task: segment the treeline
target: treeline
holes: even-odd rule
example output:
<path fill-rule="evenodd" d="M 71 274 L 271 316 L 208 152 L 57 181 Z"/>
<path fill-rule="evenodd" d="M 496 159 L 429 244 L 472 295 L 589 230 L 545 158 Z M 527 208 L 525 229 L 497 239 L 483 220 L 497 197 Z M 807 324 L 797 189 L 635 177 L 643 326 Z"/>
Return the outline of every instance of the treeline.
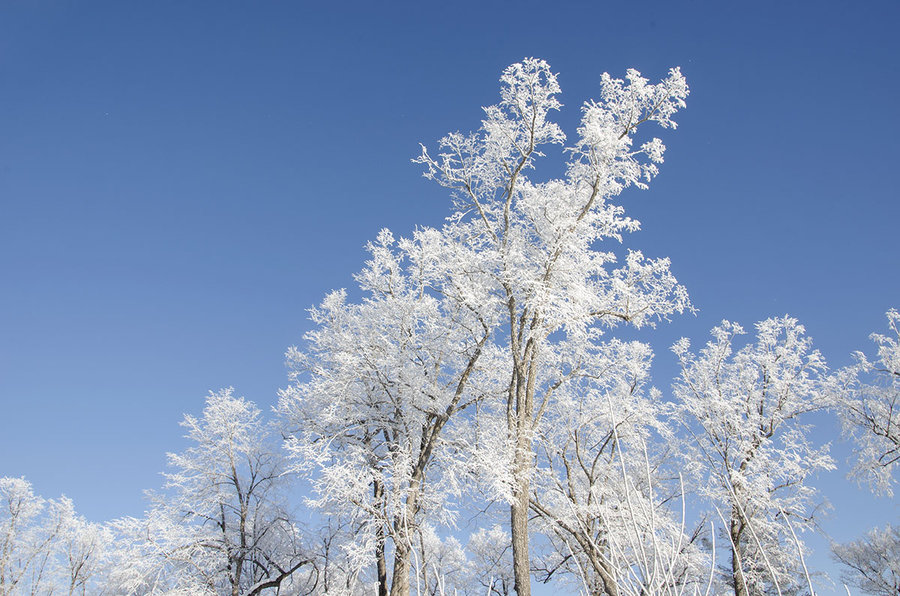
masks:
<path fill-rule="evenodd" d="M 689 89 L 678 68 L 654 85 L 630 69 L 624 81 L 603 75 L 600 100 L 586 102 L 573 143 L 550 118 L 560 108 L 557 76 L 540 60 L 526 59 L 503 72 L 500 104 L 485 108 L 481 129 L 471 134 L 452 133 L 417 158 L 428 178 L 451 190 L 453 209 L 441 228 L 420 228 L 409 238 L 397 239 L 386 229 L 368 247 L 370 258 L 357 276 L 360 300 L 337 290 L 310 312 L 313 326 L 301 346 L 289 349 L 290 384 L 279 396 L 276 419 L 265 422 L 256 406 L 226 390 L 210 394 L 202 417 L 184 417 L 191 448 L 170 456 L 166 482 L 144 517 L 92 525 L 76 515 L 69 500 L 41 500 L 24 479 L 0 479 L 0 594 L 39 593 L 141 594 L 530 594 L 533 580 L 596 596 L 733 593 L 737 596 L 814 593 L 814 579 L 805 562 L 804 532 L 814 529 L 821 498 L 813 483 L 815 473 L 836 467 L 825 445 L 815 443 L 808 416 L 813 412 L 836 412 L 859 450 L 851 476 L 890 496 L 900 440 L 895 411 L 900 394 L 900 313 L 888 311 L 889 335 L 873 335 L 876 352 L 845 369 L 831 372 L 798 321 L 787 316 L 758 322 L 749 338 L 739 324 L 724 321 L 698 351 L 685 339 L 672 346 L 682 369 L 666 396 L 649 384 L 652 349 L 645 343 L 614 338 L 616 328 L 651 326 L 694 307 L 664 258 L 647 258 L 638 250 L 616 251 L 626 234 L 640 229 L 615 199 L 628 187 L 647 188 L 663 159 L 664 143 L 642 135 L 647 125 L 675 128 L 674 115 L 684 106 Z M 898 530 L 889 526 L 834 551 L 847 568 L 846 581 L 867 593 L 896 595 L 900 582 Z M 544 181 L 531 173 L 551 145 L 564 146 L 565 175 Z M 312 491 L 299 503 L 291 486 L 301 479 Z M 297 516 L 308 508 L 321 523 L 302 525 Z"/>

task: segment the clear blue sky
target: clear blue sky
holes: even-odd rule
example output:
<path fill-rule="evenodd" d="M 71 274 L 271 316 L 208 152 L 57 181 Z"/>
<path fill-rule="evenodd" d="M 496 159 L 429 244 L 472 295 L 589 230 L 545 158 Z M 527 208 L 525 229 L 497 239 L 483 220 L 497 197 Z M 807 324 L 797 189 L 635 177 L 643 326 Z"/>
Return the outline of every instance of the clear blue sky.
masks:
<path fill-rule="evenodd" d="M 851 350 L 872 348 L 867 334 L 885 329 L 884 310 L 900 306 L 900 203 L 897 190 L 900 78 L 900 2 L 515 2 L 319 2 L 9 2 L 0 4 L 0 475 L 25 475 L 45 497 L 65 493 L 94 521 L 143 512 L 142 490 L 160 486 L 166 451 L 182 449 L 181 413 L 200 411 L 206 391 L 229 385 L 267 409 L 286 380 L 282 353 L 308 329 L 305 310 L 334 288 L 349 286 L 364 258 L 363 245 L 383 226 L 405 235 L 418 225 L 439 225 L 450 206 L 444 190 L 424 180 L 410 158 L 450 130 L 478 128 L 481 106 L 496 102 L 501 68 L 526 56 L 544 57 L 559 74 L 566 106 L 559 120 L 572 136 L 582 101 L 597 94 L 604 70 L 621 77 L 630 66 L 655 79 L 680 65 L 693 90 L 677 132 L 663 134 L 670 151 L 650 192 L 630 192 L 622 200 L 645 227 L 628 242 L 651 256 L 668 256 L 699 310 L 647 335 L 657 350 L 656 384 L 666 391 L 675 367 L 667 348 L 681 334 L 705 342 L 709 328 L 725 317 L 745 324 L 786 312 L 800 319 L 834 368 L 849 363 Z M 842 541 L 899 517 L 897 506 L 846 484 L 839 473 L 821 480 L 836 508 L 826 528 Z"/>

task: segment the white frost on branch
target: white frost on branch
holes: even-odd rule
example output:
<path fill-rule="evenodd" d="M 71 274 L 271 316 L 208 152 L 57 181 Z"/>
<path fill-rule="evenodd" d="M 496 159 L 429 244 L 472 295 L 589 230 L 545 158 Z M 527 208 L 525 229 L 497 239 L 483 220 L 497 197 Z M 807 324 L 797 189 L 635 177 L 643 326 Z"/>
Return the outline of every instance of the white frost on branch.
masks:
<path fill-rule="evenodd" d="M 600 100 L 585 103 L 574 143 L 563 150 L 567 161 L 561 177 L 528 178 L 546 148 L 566 144 L 566 137 L 551 117 L 560 107 L 558 78 L 545 61 L 528 58 L 503 70 L 499 103 L 485 108 L 480 130 L 470 134 L 452 133 L 440 140 L 436 155 L 423 148 L 416 162 L 424 166 L 424 175 L 453 192 L 453 210 L 441 228 L 420 228 L 410 237 L 397 240 L 385 231 L 369 247 L 371 258 L 357 280 L 366 297 L 356 305 L 342 291 L 330 295 L 312 314 L 316 328 L 306 336 L 306 345 L 288 352 L 294 369 L 291 386 L 282 393 L 280 405 L 295 463 L 313 481 L 316 507 L 365 521 L 356 552 L 369 554 L 360 564 L 377 566 L 381 586 L 387 584 L 384 562 L 394 553 L 393 593 L 408 593 L 409 556 L 426 514 L 434 527 L 452 522 L 455 500 L 476 485 L 511 506 L 511 537 L 516 591 L 522 596 L 530 592 L 527 524 L 535 465 L 535 439 L 541 420 L 597 350 L 601 335 L 620 324 L 648 326 L 691 308 L 687 294 L 671 272 L 668 258 L 648 259 L 638 250 L 619 251 L 625 235 L 641 227 L 613 200 L 627 187 L 645 188 L 662 160 L 665 146 L 657 139 L 638 136 L 640 127 L 653 122 L 669 129 L 689 90 L 677 68 L 653 85 L 632 69 L 623 82 L 604 74 Z"/>
<path fill-rule="evenodd" d="M 873 333 L 871 338 L 878 348 L 873 362 L 861 352 L 855 352 L 856 364 L 838 373 L 845 385 L 838 395 L 837 404 L 846 431 L 858 444 L 857 461 L 850 475 L 871 487 L 874 492 L 889 496 L 893 496 L 893 487 L 896 482 L 896 470 L 900 468 L 900 313 L 892 308 L 886 314 L 890 331 L 888 335 Z"/>
<path fill-rule="evenodd" d="M 713 339 L 695 355 L 690 350 L 690 343 L 684 338 L 672 347 L 683 369 L 673 388 L 677 402 L 672 411 L 689 435 L 685 448 L 685 467 L 700 479 L 700 494 L 709 499 L 725 526 L 725 537 L 731 553 L 728 577 L 736 596 L 762 594 L 769 590 L 789 590 L 803 586 L 803 545 L 793 532 L 814 528 L 815 513 L 821 505 L 809 480 L 814 473 L 835 468 L 826 445 L 817 447 L 809 441 L 809 427 L 801 423 L 804 415 L 828 407 L 832 388 L 824 361 L 797 320 L 787 317 L 766 319 L 756 325 L 756 341 L 735 351 L 734 344 L 744 332 L 740 325 L 726 321 L 712 330 Z"/>
<path fill-rule="evenodd" d="M 888 525 L 883 528 L 876 528 L 862 538 L 845 544 L 832 545 L 834 558 L 843 565 L 842 580 L 856 587 L 864 593 L 876 596 L 896 596 L 900 591 L 900 526 Z"/>

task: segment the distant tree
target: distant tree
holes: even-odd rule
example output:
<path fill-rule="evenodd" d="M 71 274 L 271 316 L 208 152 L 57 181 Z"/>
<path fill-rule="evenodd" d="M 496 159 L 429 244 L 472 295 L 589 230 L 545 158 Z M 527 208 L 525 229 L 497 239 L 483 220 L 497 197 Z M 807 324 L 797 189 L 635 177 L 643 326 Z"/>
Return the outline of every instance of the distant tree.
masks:
<path fill-rule="evenodd" d="M 713 339 L 696 355 L 690 352 L 689 340 L 682 339 L 672 347 L 681 364 L 681 375 L 672 388 L 678 403 L 673 411 L 690 434 L 686 466 L 700 475 L 700 493 L 712 501 L 723 521 L 731 555 L 728 577 L 736 596 L 794 592 L 803 589 L 802 542 L 795 532 L 813 527 L 816 491 L 807 481 L 812 473 L 834 468 L 827 446 L 818 449 L 809 444 L 808 428 L 799 422 L 804 414 L 827 407 L 829 390 L 823 358 L 812 347 L 803 327 L 794 319 L 788 317 L 768 319 L 756 324 L 757 341 L 734 352 L 735 338 L 744 333 L 740 326 L 726 321 L 712 330 Z"/>
<path fill-rule="evenodd" d="M 290 583 L 304 583 L 297 577 L 312 568 L 313 560 L 302 543 L 300 529 L 283 505 L 286 478 L 281 451 L 271 441 L 257 406 L 226 389 L 209 395 L 201 418 L 186 415 L 182 423 L 193 445 L 181 453 L 168 455 L 172 472 L 167 472 L 164 492 L 153 495 L 154 506 L 144 519 L 118 521 L 120 533 L 130 538 L 126 559 L 132 561 L 130 569 L 117 570 L 118 583 L 134 594 L 154 593 L 161 589 L 197 594 L 227 594 L 231 596 L 254 596 Z"/>
<path fill-rule="evenodd" d="M 484 421 L 496 422 L 492 430 L 484 430 L 475 446 L 483 452 L 471 454 L 472 461 L 486 464 L 482 478 L 491 479 L 496 497 L 509 501 L 515 589 L 519 596 L 530 595 L 529 520 L 535 462 L 535 434 L 556 394 L 582 366 L 602 331 L 623 322 L 639 327 L 689 307 L 686 293 L 670 272 L 668 259 L 648 260 L 638 251 L 628 252 L 618 265 L 616 256 L 604 241 L 617 243 L 640 226 L 612 200 L 630 185 L 644 189 L 662 160 L 664 145 L 656 138 L 635 146 L 636 129 L 651 120 L 664 127 L 674 127 L 673 114 L 684 105 L 688 90 L 684 77 L 674 68 L 662 82 L 652 85 L 636 71 L 628 70 L 626 82 L 603 74 L 600 101 L 585 102 L 576 140 L 568 150 L 564 178 L 538 182 L 527 179 L 546 146 L 565 143 L 565 135 L 550 115 L 560 108 L 558 79 L 544 60 L 528 59 L 506 68 L 501 77 L 501 102 L 485 109 L 481 129 L 473 134 L 452 133 L 442 139 L 436 156 L 424 149 L 417 161 L 425 166 L 425 176 L 454 192 L 454 210 L 441 230 L 419 229 L 412 240 L 434 265 L 431 276 L 436 290 L 490 326 L 493 351 L 501 357 L 494 372 L 505 393 L 480 410 Z"/>
<path fill-rule="evenodd" d="M 900 312 L 892 309 L 886 313 L 890 330 L 890 335 L 872 334 L 871 338 L 877 346 L 877 355 L 873 363 L 861 352 L 856 352 L 856 364 L 841 372 L 847 387 L 838 393 L 838 406 L 845 429 L 855 440 L 859 447 L 858 459 L 850 475 L 870 486 L 876 493 L 892 496 L 896 472 L 900 467 L 900 391 Z"/>
<path fill-rule="evenodd" d="M 188 527 L 180 524 L 178 519 L 173 519 L 158 508 L 153 508 L 141 518 L 129 517 L 116 519 L 110 522 L 109 526 L 113 533 L 113 562 L 107 578 L 107 593 L 118 595 L 137 596 L 147 596 L 153 594 L 182 594 L 186 596 L 211 596 L 208 587 L 194 581 L 185 570 L 185 549 L 179 549 L 177 545 L 189 545 L 194 538 Z"/>
<path fill-rule="evenodd" d="M 34 494 L 31 484 L 23 478 L 0 477 L 0 595 L 37 594 L 101 594 L 107 587 L 106 575 L 111 555 L 110 551 L 111 531 L 103 525 L 91 523 L 76 514 L 72 501 L 64 496 L 57 499 L 45 499 Z"/>
<path fill-rule="evenodd" d="M 75 513 L 74 506 L 70 499 L 63 497 L 59 500 L 62 523 L 56 545 L 56 554 L 58 575 L 56 580 L 60 587 L 60 591 L 69 594 L 94 594 L 107 593 L 109 572 L 113 563 L 114 554 L 112 550 L 113 533 L 107 525 L 90 522 Z"/>
<path fill-rule="evenodd" d="M 424 526 L 419 533 L 418 556 L 415 563 L 420 569 L 416 579 L 416 593 L 431 596 L 442 596 L 451 594 L 466 593 L 469 587 L 467 582 L 470 562 L 460 542 L 453 536 L 440 537 L 432 527 Z"/>
<path fill-rule="evenodd" d="M 842 573 L 843 581 L 856 587 L 864 593 L 879 596 L 897 596 L 900 592 L 900 527 L 889 525 L 881 529 L 874 529 L 861 539 L 841 545 L 832 546 L 834 557 L 846 568 Z"/>
<path fill-rule="evenodd" d="M 511 543 L 509 533 L 498 525 L 494 525 L 490 528 L 481 528 L 470 536 L 466 549 L 467 553 L 471 556 L 469 571 L 467 579 L 469 588 L 466 593 L 479 594 L 486 594 L 490 596 L 509 596 L 513 591 L 514 582 Z"/>
<path fill-rule="evenodd" d="M 65 522 L 47 509 L 60 509 L 59 504 L 50 502 L 34 494 L 30 483 L 23 478 L 0 477 L 0 548 L 0 595 L 4 596 L 23 593 L 38 593 L 48 591 L 47 566 L 52 557 L 55 544 Z"/>
<path fill-rule="evenodd" d="M 314 594 L 341 596 L 368 596 L 377 592 L 377 586 L 362 574 L 358 564 L 358 557 L 356 552 L 357 538 L 363 529 L 361 523 L 348 521 L 337 517 L 329 517 L 319 526 L 311 541 L 310 548 L 315 560 L 316 580 Z"/>

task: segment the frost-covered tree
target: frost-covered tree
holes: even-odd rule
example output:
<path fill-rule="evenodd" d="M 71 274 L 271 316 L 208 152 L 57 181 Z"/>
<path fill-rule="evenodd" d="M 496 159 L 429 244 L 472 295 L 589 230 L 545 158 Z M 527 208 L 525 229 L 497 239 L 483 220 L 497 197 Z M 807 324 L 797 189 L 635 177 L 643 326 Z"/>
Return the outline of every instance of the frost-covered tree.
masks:
<path fill-rule="evenodd" d="M 64 497 L 59 502 L 61 508 L 59 514 L 62 520 L 56 545 L 57 575 L 56 582 L 61 588 L 58 592 L 70 594 L 93 594 L 108 593 L 108 576 L 114 563 L 113 542 L 113 533 L 107 525 L 91 522 L 76 514 L 72 501 Z"/>
<path fill-rule="evenodd" d="M 467 580 L 469 588 L 467 593 L 478 594 L 486 594 L 490 596 L 508 596 L 512 594 L 514 583 L 511 542 L 509 533 L 497 524 L 488 529 L 482 527 L 470 536 L 466 549 L 467 553 L 471 556 L 468 576 Z"/>
<path fill-rule="evenodd" d="M 803 587 L 803 545 L 796 533 L 811 527 L 817 506 L 815 489 L 807 482 L 816 471 L 834 469 L 827 445 L 817 448 L 809 442 L 808 429 L 800 420 L 804 414 L 828 407 L 829 384 L 822 355 L 814 351 L 803 327 L 794 318 L 771 318 L 756 324 L 756 341 L 735 351 L 735 338 L 745 332 L 739 325 L 726 321 L 712 330 L 713 339 L 696 355 L 685 338 L 672 347 L 681 364 L 681 375 L 673 387 L 677 403 L 673 411 L 689 434 L 686 466 L 700 476 L 700 493 L 711 500 L 722 520 L 731 557 L 727 575 L 736 596 L 752 596 L 774 593 L 788 593 Z"/>
<path fill-rule="evenodd" d="M 7 596 L 17 586 L 33 562 L 39 562 L 42 541 L 36 541 L 29 535 L 30 531 L 29 524 L 40 512 L 43 507 L 43 500 L 34 495 L 30 484 L 22 478 L 13 478 L 5 477 L 0 480 L 0 499 L 2 503 L 0 526 L 0 594 Z"/>
<path fill-rule="evenodd" d="M 874 362 L 869 360 L 862 352 L 856 352 L 856 365 L 841 372 L 848 386 L 838 394 L 838 406 L 845 429 L 856 441 L 859 446 L 858 459 L 850 475 L 870 486 L 877 493 L 892 496 L 896 470 L 900 467 L 900 392 L 900 312 L 892 309 L 886 313 L 890 330 L 889 335 L 872 334 L 871 338 L 877 346 L 877 354 Z"/>
<path fill-rule="evenodd" d="M 708 563 L 694 544 L 695 536 L 684 535 L 683 520 L 676 519 L 668 505 L 677 500 L 680 487 L 662 474 L 659 465 L 660 454 L 649 454 L 652 430 L 667 436 L 668 430 L 659 419 L 661 398 L 646 386 L 652 354 L 646 343 L 612 341 L 590 351 L 575 379 L 561 386 L 537 431 L 537 471 L 531 504 L 540 521 L 538 525 L 554 545 L 542 559 L 545 579 L 562 575 L 592 595 L 658 594 L 681 593 L 686 585 L 703 581 L 703 566 Z"/>
<path fill-rule="evenodd" d="M 232 596 L 254 596 L 294 581 L 312 565 L 311 557 L 302 544 L 300 530 L 284 505 L 286 476 L 281 452 L 272 441 L 255 405 L 227 389 L 208 395 L 202 417 L 186 415 L 182 424 L 193 444 L 182 452 L 168 455 L 171 471 L 164 474 L 166 481 L 164 492 L 153 496 L 154 506 L 144 519 L 119 520 L 119 533 L 127 538 L 127 558 L 133 563 L 118 570 L 116 582 L 135 595 L 169 591 L 191 594 L 228 594 Z"/>
<path fill-rule="evenodd" d="M 34 494 L 31 484 L 23 478 L 0 477 L 0 596 L 27 594 L 99 594 L 107 592 L 106 574 L 110 569 L 112 532 L 104 525 L 89 522 L 76 513 L 72 501 L 64 496 L 57 499 L 46 499 Z"/>
<path fill-rule="evenodd" d="M 858 588 L 864 593 L 879 596 L 897 596 L 900 592 L 900 527 L 889 525 L 883 528 L 876 528 L 861 539 L 832 547 L 834 558 L 846 568 L 841 575 L 843 581 Z"/>
<path fill-rule="evenodd" d="M 440 537 L 431 526 L 424 526 L 419 533 L 418 556 L 415 563 L 416 571 L 416 584 L 415 593 L 431 596 L 440 596 L 467 592 L 467 579 L 469 562 L 461 543 L 453 536 Z"/>
<path fill-rule="evenodd" d="M 484 465 L 483 479 L 491 479 L 496 496 L 509 502 L 516 592 L 521 596 L 530 595 L 528 522 L 535 465 L 534 441 L 542 420 L 559 391 L 581 367 L 603 331 L 623 322 L 639 327 L 689 307 L 686 293 L 670 273 L 668 259 L 646 259 L 639 251 L 628 251 L 620 261 L 610 246 L 640 226 L 612 200 L 628 187 L 645 188 L 662 160 L 664 146 L 657 138 L 635 143 L 638 126 L 651 121 L 665 127 L 674 127 L 673 115 L 684 103 L 689 88 L 676 68 L 659 84 L 651 84 L 636 71 L 629 69 L 625 82 L 603 74 L 600 100 L 585 103 L 576 137 L 568 149 L 564 177 L 528 179 L 546 145 L 565 145 L 565 135 L 550 117 L 560 107 L 558 79 L 543 60 L 527 59 L 506 69 L 501 76 L 501 103 L 485 108 L 481 129 L 472 134 L 452 133 L 441 140 L 437 156 L 424 149 L 417 161 L 425 166 L 425 175 L 453 192 L 454 210 L 441 230 L 420 229 L 412 239 L 420 251 L 436 264 L 429 273 L 437 290 L 490 326 L 492 343 L 502 359 L 495 372 L 505 394 L 482 409 L 482 420 L 497 423 L 482 433 L 470 457 Z"/>
<path fill-rule="evenodd" d="M 311 552 L 315 558 L 315 588 L 313 593 L 341 596 L 362 596 L 374 593 L 372 586 L 361 580 L 357 563 L 354 559 L 352 547 L 347 549 L 347 545 L 353 545 L 359 529 L 359 524 L 351 524 L 344 520 L 332 517 L 325 520 L 319 527 L 310 546 Z"/>
<path fill-rule="evenodd" d="M 149 510 L 143 518 L 126 517 L 110 521 L 109 526 L 113 533 L 113 564 L 107 578 L 108 592 L 117 595 L 139 596 L 174 593 L 194 595 L 209 594 L 205 587 L 191 582 L 188 574 L 183 571 L 184 561 L 176 545 L 190 544 L 192 537 L 186 528 L 156 508 Z"/>
<path fill-rule="evenodd" d="M 0 481 L 0 595 L 5 596 L 16 594 L 35 594 L 49 591 L 52 584 L 48 567 L 54 554 L 54 548 L 66 521 L 63 516 L 65 509 L 59 502 L 47 501 L 34 493 L 31 484 L 23 478 L 2 477 Z"/>
<path fill-rule="evenodd" d="M 360 564 L 376 568 L 380 593 L 388 587 L 387 563 L 393 557 L 390 592 L 408 594 L 412 552 L 426 513 L 432 526 L 453 521 L 448 495 L 459 494 L 467 479 L 475 478 L 509 504 L 515 588 L 520 596 L 530 594 L 528 522 L 535 469 L 535 435 L 556 394 L 579 377 L 605 329 L 625 322 L 639 327 L 689 307 L 686 293 L 670 273 L 668 259 L 646 259 L 639 251 L 628 252 L 621 261 L 602 241 L 617 243 L 640 226 L 611 200 L 629 186 L 644 188 L 655 174 L 665 148 L 657 138 L 635 146 L 636 127 L 651 120 L 667 128 L 689 92 L 677 68 L 660 83 L 651 84 L 632 69 L 625 82 L 603 75 L 600 101 L 585 104 L 577 138 L 569 149 L 564 178 L 535 183 L 527 178 L 544 146 L 565 143 L 565 135 L 548 117 L 559 108 L 557 78 L 544 61 L 528 59 L 503 71 L 500 104 L 486 108 L 481 130 L 471 135 L 452 134 L 442 139 L 436 158 L 423 149 L 419 159 L 427 177 L 454 191 L 454 210 L 441 229 L 423 228 L 397 242 L 385 231 L 370 248 L 372 258 L 358 278 L 365 299 L 350 303 L 343 292 L 333 293 L 312 315 L 317 328 L 307 336 L 307 347 L 289 352 L 295 372 L 280 401 L 296 463 L 310 474 L 316 493 L 314 503 L 328 514 L 348 515 L 364 523 L 354 551 Z"/>
<path fill-rule="evenodd" d="M 396 241 L 386 229 L 369 248 L 371 258 L 356 279 L 365 297 L 360 303 L 348 302 L 345 291 L 331 293 L 311 314 L 316 328 L 307 334 L 305 350 L 291 349 L 292 384 L 280 394 L 279 408 L 287 430 L 287 443 L 297 469 L 306 474 L 315 490 L 312 502 L 324 515 L 339 516 L 358 526 L 354 544 L 343 544 L 357 570 L 375 567 L 378 594 L 409 594 L 415 546 L 422 540 L 421 526 L 427 511 L 431 524 L 447 524 L 453 521 L 453 505 L 446 496 L 458 493 L 458 474 L 452 469 L 466 464 L 450 457 L 440 461 L 445 427 L 484 396 L 481 381 L 485 345 L 491 330 L 478 313 L 437 293 L 429 277 L 436 256 L 407 240 Z"/>

